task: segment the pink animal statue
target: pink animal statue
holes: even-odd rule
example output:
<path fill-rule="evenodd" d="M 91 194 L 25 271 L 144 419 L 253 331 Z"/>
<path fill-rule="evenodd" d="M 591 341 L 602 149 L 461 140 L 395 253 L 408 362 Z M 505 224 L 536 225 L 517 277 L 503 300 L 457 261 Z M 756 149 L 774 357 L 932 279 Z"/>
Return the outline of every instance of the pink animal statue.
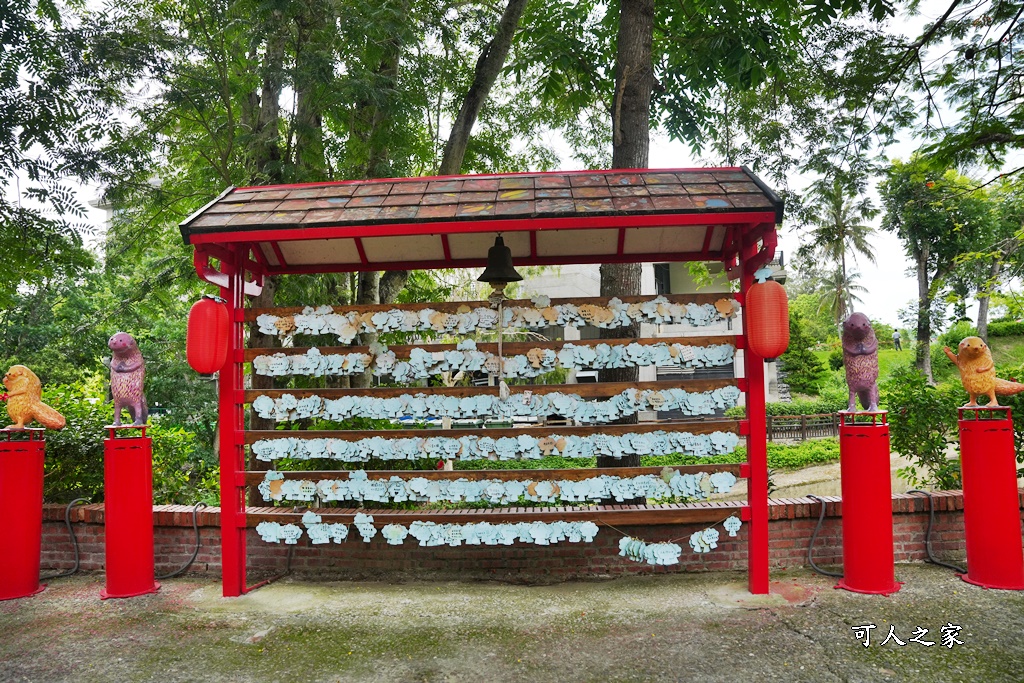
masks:
<path fill-rule="evenodd" d="M 861 405 L 866 411 L 873 412 L 878 411 L 879 392 L 877 382 L 879 373 L 878 362 L 878 342 L 868 317 L 861 313 L 853 313 L 844 321 L 842 337 L 843 357 L 849 394 L 848 412 L 856 412 L 856 398 L 859 397 Z"/>
<path fill-rule="evenodd" d="M 111 389 L 114 405 L 114 426 L 121 426 L 122 409 L 127 409 L 133 421 L 133 425 L 140 426 L 146 424 L 148 417 L 148 408 L 143 391 L 145 372 L 145 362 L 135 340 L 129 333 L 118 332 L 109 339 L 108 346 L 112 350 L 111 371 Z"/>

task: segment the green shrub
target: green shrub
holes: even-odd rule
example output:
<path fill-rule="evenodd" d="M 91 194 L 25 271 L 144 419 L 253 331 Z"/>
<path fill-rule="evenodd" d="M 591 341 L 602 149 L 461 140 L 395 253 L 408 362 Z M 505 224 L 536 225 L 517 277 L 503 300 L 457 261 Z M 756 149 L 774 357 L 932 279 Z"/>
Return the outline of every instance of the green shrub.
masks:
<path fill-rule="evenodd" d="M 977 330 L 969 321 L 961 320 L 953 325 L 944 333 L 938 337 L 938 344 L 941 350 L 941 346 L 947 346 L 955 350 L 963 339 L 969 336 L 977 336 Z"/>
<path fill-rule="evenodd" d="M 842 368 L 844 364 L 843 350 L 840 347 L 831 351 L 828 357 L 828 363 L 831 370 L 836 371 Z"/>
<path fill-rule="evenodd" d="M 1018 336 L 1024 336 L 1024 322 L 1012 321 L 1014 322 L 991 322 L 988 326 L 988 337 Z"/>
<path fill-rule="evenodd" d="M 882 387 L 883 401 L 889 411 L 890 436 L 893 450 L 911 460 L 912 464 L 899 470 L 897 474 L 915 486 L 934 485 L 941 489 L 959 489 L 961 484 L 959 459 L 946 457 L 949 445 L 957 445 L 957 406 L 963 403 L 959 387 L 949 385 L 940 389 L 930 385 L 924 375 L 913 368 L 897 368 Z"/>
<path fill-rule="evenodd" d="M 837 437 L 804 441 L 798 444 L 786 444 L 768 443 L 768 466 L 774 468 L 792 469 L 833 462 L 839 460 L 839 443 Z"/>
<path fill-rule="evenodd" d="M 788 349 L 780 358 L 781 366 L 787 374 L 785 381 L 794 391 L 807 394 L 817 394 L 818 384 L 824 377 L 826 370 L 817 357 L 810 349 L 813 341 L 804 334 L 802 324 L 802 317 L 796 313 L 790 313 L 790 340 Z"/>
<path fill-rule="evenodd" d="M 96 503 L 103 499 L 104 479 L 103 440 L 108 435 L 103 426 L 110 424 L 113 418 L 112 404 L 104 402 L 84 387 L 55 385 L 45 388 L 43 400 L 66 417 L 67 423 L 63 430 L 46 432 L 47 450 L 44 485 L 44 499 L 49 502 L 65 503 L 79 497 L 85 497 Z M 155 417 L 147 433 L 153 440 L 153 490 L 155 504 L 200 502 L 215 503 L 218 497 L 217 464 L 198 455 L 195 434 L 181 427 L 164 427 Z"/>

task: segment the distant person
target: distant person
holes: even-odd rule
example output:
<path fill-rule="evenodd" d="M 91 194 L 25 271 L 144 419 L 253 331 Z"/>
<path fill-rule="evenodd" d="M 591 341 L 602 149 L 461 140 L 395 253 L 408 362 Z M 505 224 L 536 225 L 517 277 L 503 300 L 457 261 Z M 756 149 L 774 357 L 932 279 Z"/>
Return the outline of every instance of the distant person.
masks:
<path fill-rule="evenodd" d="M 895 349 L 895 350 L 900 351 L 902 350 L 901 341 L 901 335 L 898 330 L 894 331 L 892 337 Z"/>

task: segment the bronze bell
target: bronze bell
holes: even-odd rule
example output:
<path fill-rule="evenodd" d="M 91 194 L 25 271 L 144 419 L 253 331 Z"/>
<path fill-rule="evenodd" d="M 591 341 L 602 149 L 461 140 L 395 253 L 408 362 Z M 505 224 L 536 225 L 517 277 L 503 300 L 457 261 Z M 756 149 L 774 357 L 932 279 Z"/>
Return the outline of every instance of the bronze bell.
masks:
<path fill-rule="evenodd" d="M 501 283 L 502 287 L 507 283 L 520 281 L 524 278 L 514 269 L 510 249 L 504 245 L 503 238 L 498 235 L 493 246 L 489 249 L 486 268 L 477 281 L 490 283 L 498 290 L 497 283 Z"/>

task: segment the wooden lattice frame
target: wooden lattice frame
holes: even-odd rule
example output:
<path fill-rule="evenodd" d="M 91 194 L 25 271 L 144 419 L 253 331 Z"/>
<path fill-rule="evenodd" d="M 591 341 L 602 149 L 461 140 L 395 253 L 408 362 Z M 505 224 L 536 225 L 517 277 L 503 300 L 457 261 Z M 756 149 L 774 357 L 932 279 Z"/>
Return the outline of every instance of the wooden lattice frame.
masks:
<path fill-rule="evenodd" d="M 298 266 L 289 271 L 284 263 L 267 264 L 264 243 L 274 247 L 289 240 L 332 239 L 355 235 L 356 242 L 368 236 L 439 233 L 447 250 L 446 234 L 491 233 L 498 230 L 534 232 L 554 228 L 570 230 L 593 226 L 619 232 L 617 253 L 597 257 L 593 254 L 546 256 L 538 252 L 536 240 L 531 236 L 529 256 L 516 262 L 533 263 L 593 263 L 598 259 L 627 263 L 632 257 L 623 248 L 624 230 L 672 226 L 681 230 L 706 229 L 701 249 L 690 253 L 671 251 L 665 260 L 721 260 L 730 276 L 740 280 L 739 302 L 744 303 L 755 270 L 773 258 L 776 241 L 775 225 L 781 218 L 781 202 L 755 179 L 773 204 L 773 209 L 756 208 L 702 213 L 691 209 L 679 213 L 620 210 L 606 216 L 527 217 L 475 221 L 393 224 L 355 227 L 277 228 L 269 217 L 266 226 L 247 220 L 244 229 L 214 228 L 185 238 L 196 245 L 195 264 L 200 278 L 218 286 L 232 313 L 228 361 L 221 371 L 219 386 L 223 594 L 232 597 L 246 592 L 246 530 L 271 514 L 277 520 L 282 513 L 263 508 L 245 508 L 245 490 L 262 474 L 245 471 L 245 446 L 261 436 L 244 430 L 244 405 L 253 395 L 244 390 L 244 365 L 257 351 L 244 349 L 246 325 L 257 313 L 245 308 L 245 296 L 258 293 L 264 276 L 270 272 L 318 272 L 316 267 Z M 744 378 L 732 381 L 745 392 L 748 419 L 703 426 L 707 429 L 731 428 L 747 438 L 748 463 L 740 466 L 717 467 L 748 477 L 748 502 L 734 506 L 748 524 L 748 580 L 751 593 L 768 593 L 768 512 L 764 363 L 746 347 L 746 329 L 734 338 L 738 348 L 744 348 Z M 509 521 L 556 518 L 566 520 L 599 519 L 621 523 L 650 524 L 718 521 L 722 510 L 709 514 L 691 506 L 631 506 L 599 511 L 567 509 L 459 511 L 459 522 L 500 516 Z M 442 520 L 447 512 L 386 511 L 374 515 L 383 521 Z M 359 264 L 323 264 L 321 272 L 380 270 L 392 265 L 368 261 L 361 247 Z M 716 379 L 658 382 L 656 388 L 722 386 Z M 508 477 L 511 473 L 487 472 L 426 473 L 416 470 L 416 476 L 473 476 Z M 614 387 L 598 385 L 570 385 L 573 393 L 595 396 Z M 715 252 L 708 249 L 714 226 L 725 226 L 723 246 Z M 263 189 L 276 193 L 316 186 L 280 186 L 244 189 L 249 196 Z M 325 519 L 346 520 L 356 511 L 333 508 L 325 513 Z M 434 262 L 417 263 L 414 254 L 402 267 L 437 266 Z M 666 428 L 666 424 L 628 426 L 631 431 Z M 362 307 L 366 311 L 395 308 L 389 305 Z M 572 428 L 613 432 L 616 427 Z M 203 218 L 202 210 L 187 220 L 188 224 Z M 507 353 L 517 352 L 516 346 L 508 344 Z M 538 470 L 529 470 L 530 477 L 540 477 Z M 217 200 L 226 202 L 231 189 Z M 387 436 L 398 437 L 401 433 L 389 430 Z M 599 470 L 583 470 L 589 475 L 600 474 Z M 273 349 L 270 353 L 302 351 Z M 559 390 L 537 386 L 534 391 Z M 627 469 L 615 469 L 615 474 L 624 475 Z M 387 476 L 401 475 L 396 471 L 387 471 Z M 695 338 L 685 338 L 686 343 L 697 343 Z M 567 478 L 567 470 L 556 475 Z M 741 169 L 724 169 L 731 174 Z"/>

